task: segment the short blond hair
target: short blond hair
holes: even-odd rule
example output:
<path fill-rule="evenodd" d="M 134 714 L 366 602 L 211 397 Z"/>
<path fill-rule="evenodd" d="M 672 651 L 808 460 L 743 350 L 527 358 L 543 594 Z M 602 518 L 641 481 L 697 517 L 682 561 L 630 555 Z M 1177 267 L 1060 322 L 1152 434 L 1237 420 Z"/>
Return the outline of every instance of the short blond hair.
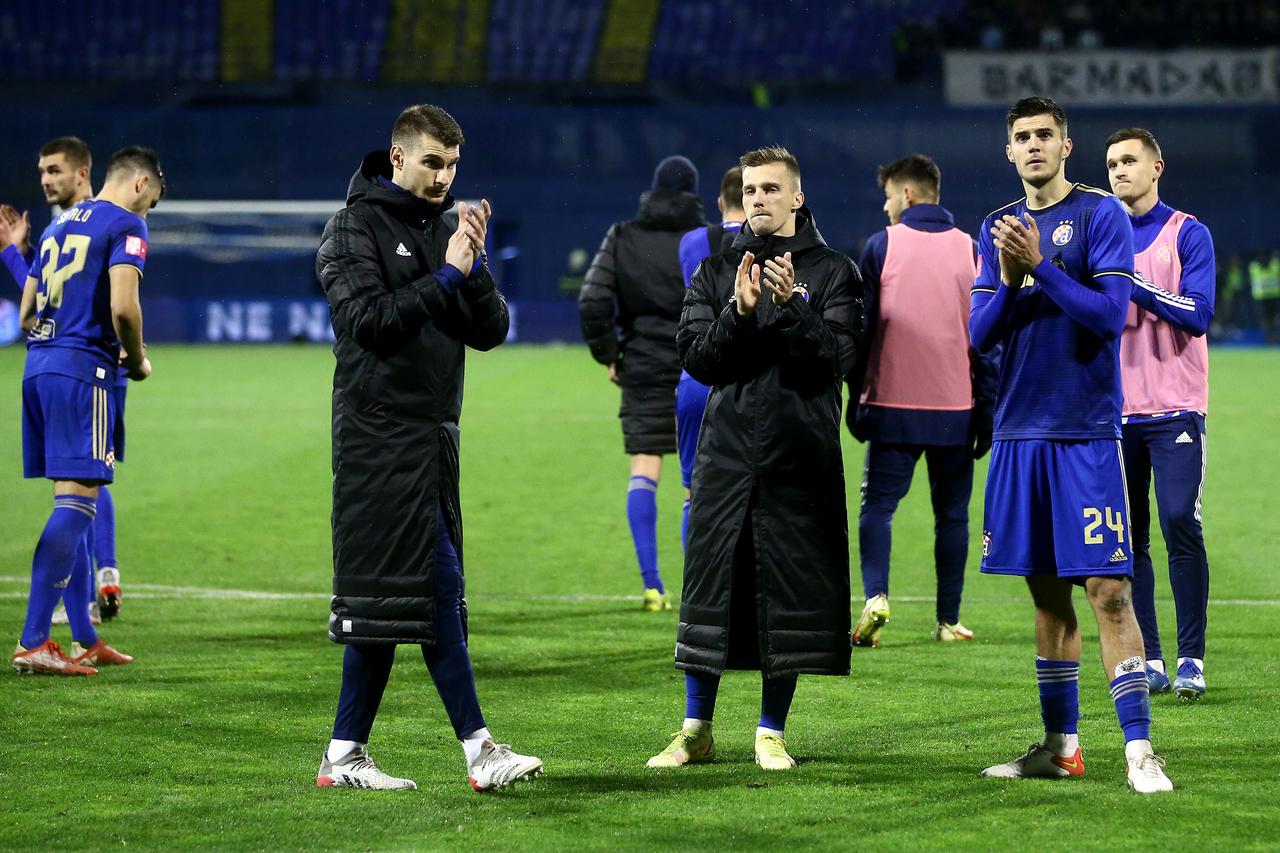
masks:
<path fill-rule="evenodd" d="M 799 187 L 801 178 L 800 168 L 796 157 L 785 147 L 776 145 L 763 147 L 749 151 L 740 156 L 739 161 L 741 168 L 756 167 L 774 163 L 780 163 L 784 165 Z"/>

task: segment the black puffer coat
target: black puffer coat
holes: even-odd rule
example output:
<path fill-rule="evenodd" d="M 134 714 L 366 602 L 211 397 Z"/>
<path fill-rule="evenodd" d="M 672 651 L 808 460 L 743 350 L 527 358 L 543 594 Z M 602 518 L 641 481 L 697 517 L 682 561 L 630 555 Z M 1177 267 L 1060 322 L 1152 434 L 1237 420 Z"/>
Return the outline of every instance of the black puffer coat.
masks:
<path fill-rule="evenodd" d="M 339 643 L 432 643 L 434 639 L 434 567 L 438 520 L 442 514 L 461 559 L 463 540 L 458 494 L 458 447 L 465 346 L 487 351 L 504 341 L 510 324 L 506 303 L 484 265 L 452 294 L 431 275 L 443 266 L 447 242 L 458 225 L 451 198 L 437 206 L 376 180 L 391 174 L 388 152 L 384 149 L 368 155 L 351 181 L 346 206 L 327 223 L 316 259 L 317 274 L 328 299 L 336 339 L 333 402 L 333 540 L 334 576 L 329 637 Z"/>
<path fill-rule="evenodd" d="M 621 370 L 645 377 L 648 381 L 667 381 L 673 388 L 681 370 L 675 347 L 675 335 L 686 290 L 679 259 L 679 242 L 684 233 L 705 224 L 702 205 L 697 196 L 687 192 L 659 189 L 642 194 L 638 214 L 630 221 L 611 225 L 585 276 L 578 302 L 582 332 L 596 362 L 606 365 L 623 360 Z"/>
<path fill-rule="evenodd" d="M 677 340 L 684 368 L 694 378 L 713 387 L 703 419 L 695 466 L 676 660 L 678 668 L 718 673 L 727 668 L 760 668 L 769 677 L 791 673 L 848 674 L 850 658 L 850 601 L 847 517 L 840 440 L 841 384 L 856 355 L 862 327 L 862 279 L 854 262 L 826 246 L 806 209 L 801 209 L 793 238 L 758 238 L 745 226 L 728 252 L 711 257 L 699 267 L 685 301 Z M 740 317 L 733 302 L 735 272 L 745 250 L 754 252 L 758 263 L 790 250 L 796 271 L 794 296 L 779 308 L 765 287 L 754 316 Z M 732 595 L 735 582 L 755 591 L 753 600 Z"/>

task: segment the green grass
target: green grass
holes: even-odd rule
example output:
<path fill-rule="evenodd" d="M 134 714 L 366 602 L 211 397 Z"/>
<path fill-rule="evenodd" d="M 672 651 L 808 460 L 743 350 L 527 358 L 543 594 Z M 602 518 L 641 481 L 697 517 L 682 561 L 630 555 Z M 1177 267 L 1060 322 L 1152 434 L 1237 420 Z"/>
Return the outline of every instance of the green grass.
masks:
<path fill-rule="evenodd" d="M 0 676 L 0 849 L 44 850 L 779 849 L 1173 848 L 1265 849 L 1280 835 L 1276 714 L 1280 699 L 1280 575 L 1274 568 L 1280 493 L 1280 397 L 1257 393 L 1280 376 L 1280 351 L 1214 350 L 1206 521 L 1213 573 L 1207 698 L 1195 707 L 1156 697 L 1155 741 L 1179 790 L 1139 803 L 1123 784 L 1121 739 L 1087 616 L 1081 698 L 1087 778 L 1061 783 L 982 780 L 977 770 L 1021 751 L 1038 735 L 1030 605 L 1018 580 L 979 576 L 973 549 L 963 618 L 979 639 L 962 647 L 931 643 L 932 529 L 923 470 L 895 525 L 894 616 L 879 650 L 855 649 L 852 678 L 802 678 L 788 732 L 798 769 L 766 777 L 750 760 L 759 681 L 745 672 L 726 676 L 716 720 L 720 759 L 714 764 L 663 774 L 643 768 L 682 718 L 683 683 L 672 667 L 676 615 L 643 613 L 624 514 L 625 469 L 614 389 L 582 349 L 510 347 L 471 357 L 463 428 L 463 482 L 473 654 L 482 701 L 494 733 L 546 761 L 546 776 L 511 791 L 480 797 L 466 786 L 461 755 L 416 649 L 403 649 L 373 737 L 373 753 L 388 771 L 418 779 L 417 794 L 317 790 L 312 782 L 336 702 L 341 650 L 327 641 L 330 354 L 313 348 L 154 348 L 155 377 L 130 391 L 128 459 L 115 486 L 126 606 L 103 636 L 139 661 L 88 680 Z M 0 388 L 9 389 L 0 439 L 0 624 L 13 640 L 21 627 L 30 553 L 51 505 L 48 483 L 21 480 L 18 390 L 23 353 L 0 349 Z M 673 458 L 660 493 L 661 560 L 667 582 L 678 589 L 680 488 Z M 173 592 L 171 586 L 284 593 L 277 599 L 232 599 Z M 846 455 L 854 531 L 862 451 L 850 441 Z M 1161 580 L 1161 620 L 1172 639 L 1172 605 Z M 981 487 L 975 489 L 973 531 L 979 531 Z"/>

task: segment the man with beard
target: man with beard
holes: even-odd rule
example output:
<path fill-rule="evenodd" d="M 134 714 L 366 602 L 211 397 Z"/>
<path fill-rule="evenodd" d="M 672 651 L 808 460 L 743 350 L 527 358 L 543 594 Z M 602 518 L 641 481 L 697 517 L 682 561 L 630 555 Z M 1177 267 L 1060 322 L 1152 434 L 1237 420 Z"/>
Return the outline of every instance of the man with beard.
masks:
<path fill-rule="evenodd" d="M 684 368 L 695 379 L 711 386 L 695 462 L 683 591 L 675 660 L 686 676 L 685 724 L 666 749 L 649 760 L 649 767 L 674 767 L 713 759 L 712 718 L 720 677 L 727 668 L 762 672 L 762 710 L 755 740 L 755 761 L 766 770 L 784 770 L 796 765 L 784 742 L 784 728 L 799 674 L 847 675 L 850 658 L 848 535 L 840 436 L 841 385 L 854 360 L 861 331 L 861 278 L 853 261 L 826 246 L 804 202 L 798 162 L 786 148 L 768 146 L 741 156 L 744 207 L 748 220 L 728 252 L 708 258 L 697 271 L 686 298 L 677 340 Z"/>
<path fill-rule="evenodd" d="M 458 123 L 441 107 L 417 104 L 402 111 L 393 128 L 390 147 L 367 155 L 351 181 L 346 206 L 327 224 L 315 265 L 329 302 L 336 339 L 333 402 L 333 583 L 329 637 L 345 646 L 341 692 L 332 737 L 317 775 L 317 786 L 416 790 L 413 780 L 391 777 L 375 766 L 366 748 L 399 643 L 418 644 L 465 756 L 470 785 L 478 791 L 503 787 L 541 773 L 542 762 L 493 741 L 480 708 L 467 642 L 458 449 L 465 347 L 488 351 L 506 340 L 509 311 L 487 268 L 483 249 L 490 209 L 456 206 L 450 192 L 464 139 Z"/>

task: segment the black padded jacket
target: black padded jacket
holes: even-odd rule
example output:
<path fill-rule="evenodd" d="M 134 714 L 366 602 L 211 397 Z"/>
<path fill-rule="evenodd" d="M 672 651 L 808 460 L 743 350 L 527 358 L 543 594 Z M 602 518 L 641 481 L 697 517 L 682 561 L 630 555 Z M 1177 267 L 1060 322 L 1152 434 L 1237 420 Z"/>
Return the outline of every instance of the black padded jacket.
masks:
<path fill-rule="evenodd" d="M 769 677 L 794 673 L 847 675 L 850 659 L 849 550 L 841 442 L 841 380 L 855 360 L 863 329 L 861 276 L 854 262 L 825 244 L 806 208 L 799 210 L 796 236 L 760 238 L 745 225 L 728 252 L 708 258 L 694 275 L 677 335 L 683 367 L 693 378 L 712 387 L 704 415 L 693 476 L 682 601 L 675 656 L 677 668 L 718 673 L 727 668 L 761 669 Z M 753 316 L 741 317 L 733 301 L 736 270 L 744 252 L 751 251 L 759 262 L 790 251 L 795 269 L 795 294 L 780 307 L 766 289 Z M 732 592 L 746 578 L 755 597 L 744 600 Z"/>
<path fill-rule="evenodd" d="M 328 299 L 336 340 L 332 408 L 333 511 L 332 522 L 334 574 L 329 637 L 339 643 L 434 643 L 434 570 L 438 524 L 442 519 L 461 560 L 463 551 L 462 520 L 458 497 L 458 455 L 465 347 L 488 350 L 505 341 L 509 325 L 508 306 L 483 263 L 454 290 L 431 275 L 444 265 L 446 244 L 458 225 L 452 198 L 437 206 L 377 180 L 391 175 L 386 149 L 368 154 L 350 182 L 346 206 L 327 223 L 316 259 L 316 272 Z"/>
<path fill-rule="evenodd" d="M 582 332 L 594 359 L 605 366 L 618 361 L 620 371 L 643 375 L 647 379 L 668 381 L 674 386 L 680 369 L 674 340 L 686 289 L 678 256 L 680 239 L 685 232 L 706 224 L 700 200 L 692 193 L 659 189 L 643 193 L 636 218 L 610 227 L 585 276 L 578 302 Z"/>

